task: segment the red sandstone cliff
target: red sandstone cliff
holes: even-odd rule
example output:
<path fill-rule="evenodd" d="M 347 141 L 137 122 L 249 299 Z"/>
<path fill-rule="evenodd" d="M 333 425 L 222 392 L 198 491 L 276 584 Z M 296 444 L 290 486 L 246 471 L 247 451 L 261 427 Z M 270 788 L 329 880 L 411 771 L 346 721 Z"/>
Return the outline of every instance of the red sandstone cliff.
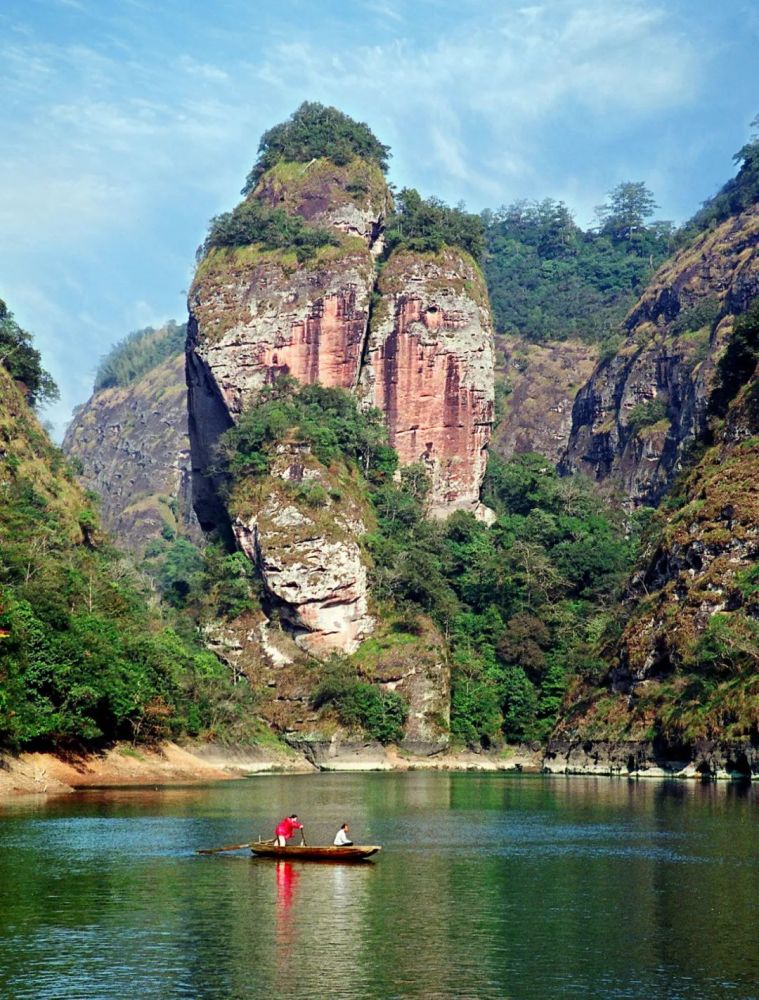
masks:
<path fill-rule="evenodd" d="M 401 464 L 424 462 L 431 476 L 430 515 L 445 516 L 457 509 L 469 510 L 481 516 L 488 516 L 478 499 L 487 459 L 486 451 L 493 418 L 493 334 L 486 288 L 478 267 L 462 250 L 447 248 L 433 255 L 400 250 L 393 254 L 382 271 L 378 284 L 381 300 L 373 313 L 362 376 L 362 388 L 369 400 L 386 414 L 392 444 L 399 454 Z"/>
<path fill-rule="evenodd" d="M 281 162 L 264 174 L 249 197 L 299 216 L 310 224 L 331 227 L 340 245 L 322 247 L 303 264 L 291 252 L 253 245 L 211 250 L 199 265 L 189 296 L 187 371 L 195 510 L 203 527 L 223 530 L 257 565 L 270 598 L 282 605 L 284 621 L 299 635 L 300 645 L 313 651 L 351 650 L 374 625 L 366 611 L 367 585 L 365 558 L 356 541 L 364 530 L 360 511 L 350 518 L 354 528 L 331 539 L 328 553 L 323 532 L 314 533 L 309 514 L 289 502 L 287 513 L 265 505 L 231 513 L 209 471 L 216 441 L 267 384 L 284 373 L 304 382 L 351 390 L 386 414 L 391 440 L 404 464 L 423 461 L 431 474 L 430 514 L 441 517 L 459 508 L 488 516 L 478 501 L 493 413 L 493 358 L 491 321 L 485 282 L 475 262 L 462 251 L 447 248 L 434 255 L 397 251 L 377 274 L 373 257 L 382 246 L 382 229 L 390 195 L 379 169 L 358 159 L 343 168 L 321 159 L 307 164 Z M 278 563 L 282 516 L 292 537 L 287 543 L 287 571 Z"/>

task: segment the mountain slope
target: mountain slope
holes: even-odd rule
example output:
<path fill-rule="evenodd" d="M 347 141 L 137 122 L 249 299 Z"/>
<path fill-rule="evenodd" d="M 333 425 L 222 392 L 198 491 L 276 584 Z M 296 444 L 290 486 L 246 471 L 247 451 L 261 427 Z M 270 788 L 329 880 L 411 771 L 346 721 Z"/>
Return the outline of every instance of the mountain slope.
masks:
<path fill-rule="evenodd" d="M 555 734 L 556 753 L 572 755 L 571 745 L 590 741 L 621 746 L 621 758 L 628 754 L 637 767 L 640 753 L 683 758 L 683 765 L 690 760 L 705 773 L 716 771 L 749 774 L 759 769 L 759 453 L 759 299 L 737 321 L 714 375 L 712 392 L 705 409 L 710 425 L 705 449 L 656 516 L 639 570 L 633 577 L 622 610 L 622 633 L 605 647 L 612 669 L 601 687 L 590 678 L 577 680 Z"/>
<path fill-rule="evenodd" d="M 28 406 L 21 388 L 0 364 L 0 745 L 7 747 L 72 747 L 100 745 L 116 738 L 150 741 L 172 735 L 198 735 L 215 725 L 250 734 L 255 727 L 254 700 L 247 685 L 234 690 L 228 670 L 215 657 L 179 635 L 170 616 L 158 609 L 146 581 L 102 533 L 92 502 L 77 483 L 71 466 L 51 442 Z"/>
<path fill-rule="evenodd" d="M 177 535 L 199 540 L 200 534 L 192 506 L 190 483 L 189 435 L 183 352 L 156 364 L 126 385 L 101 388 L 76 412 L 64 438 L 63 451 L 81 470 L 81 483 L 100 496 L 100 510 L 105 528 L 118 539 L 119 544 L 140 557 L 151 543 Z"/>
<path fill-rule="evenodd" d="M 626 321 L 627 338 L 615 355 L 602 363 L 575 399 L 570 440 L 561 464 L 562 472 L 583 471 L 631 505 L 656 505 L 670 486 L 690 445 L 707 432 L 707 406 L 718 361 L 737 320 L 759 293 L 759 207 L 755 206 L 696 238 L 661 267 Z"/>

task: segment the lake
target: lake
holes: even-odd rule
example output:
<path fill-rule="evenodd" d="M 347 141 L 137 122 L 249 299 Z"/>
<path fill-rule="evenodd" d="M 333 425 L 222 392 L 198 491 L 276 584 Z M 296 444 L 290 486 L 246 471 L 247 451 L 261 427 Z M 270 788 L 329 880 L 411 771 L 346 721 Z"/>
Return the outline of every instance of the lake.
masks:
<path fill-rule="evenodd" d="M 411 772 L 263 776 L 206 787 L 92 791 L 45 801 L 26 800 L 0 805 L 0 997 L 18 1000 L 133 998 L 236 1000 L 290 995 L 299 998 L 666 998 L 747 998 L 759 995 L 757 816 L 758 787 L 577 777 Z M 294 810 L 302 817 L 309 843 L 329 843 L 342 820 L 348 820 L 355 842 L 383 844 L 378 860 L 355 866 L 253 860 L 249 854 L 198 856 L 195 849 L 271 836 L 275 821 Z"/>

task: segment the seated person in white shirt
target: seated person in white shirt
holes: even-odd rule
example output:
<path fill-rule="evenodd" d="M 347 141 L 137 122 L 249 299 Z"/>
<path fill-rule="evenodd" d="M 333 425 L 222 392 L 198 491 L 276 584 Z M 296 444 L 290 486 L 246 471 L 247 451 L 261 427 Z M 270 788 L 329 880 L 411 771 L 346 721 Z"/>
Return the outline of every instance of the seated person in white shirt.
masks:
<path fill-rule="evenodd" d="M 348 833 L 349 829 L 347 823 L 343 823 L 336 834 L 333 842 L 334 846 L 352 846 L 353 842 L 349 838 Z"/>

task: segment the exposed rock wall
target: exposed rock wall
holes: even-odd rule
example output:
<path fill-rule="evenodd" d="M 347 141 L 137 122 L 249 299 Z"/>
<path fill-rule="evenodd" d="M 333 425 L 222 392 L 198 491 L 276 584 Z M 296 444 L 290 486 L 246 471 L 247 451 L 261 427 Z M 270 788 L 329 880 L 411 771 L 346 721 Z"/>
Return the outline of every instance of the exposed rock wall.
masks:
<path fill-rule="evenodd" d="M 571 769 L 591 766 L 594 756 L 600 766 L 624 771 L 624 745 L 636 746 L 628 771 L 640 771 L 658 766 L 657 760 L 682 760 L 682 772 L 719 775 L 756 773 L 759 723 L 759 599 L 756 584 L 759 561 L 759 371 L 753 371 L 738 390 L 723 421 L 710 417 L 714 440 L 684 478 L 680 479 L 668 504 L 656 513 L 639 569 L 632 578 L 620 614 L 622 633 L 605 648 L 610 670 L 598 688 L 589 680 L 572 686 L 554 735 L 556 754 Z"/>
<path fill-rule="evenodd" d="M 541 762 L 542 770 L 552 773 L 567 774 L 588 774 L 662 778 L 667 777 L 691 778 L 744 779 L 759 776 L 759 744 L 749 739 L 731 743 L 714 740 L 699 740 L 687 746 L 672 746 L 648 740 L 622 740 L 618 741 L 553 739 L 549 743 Z"/>
<path fill-rule="evenodd" d="M 422 461 L 429 470 L 432 484 L 429 506 L 431 516 L 445 516 L 457 508 L 484 514 L 478 496 L 487 461 L 487 449 L 493 417 L 493 332 L 487 294 L 479 269 L 466 254 L 451 248 L 432 255 L 401 251 L 392 255 L 382 271 L 378 286 L 380 301 L 373 313 L 361 383 L 368 400 L 386 414 L 392 444 L 404 465 Z"/>
<path fill-rule="evenodd" d="M 299 265 L 294 253 L 252 246 L 211 250 L 199 266 L 189 296 L 187 371 L 195 507 L 202 526 L 232 532 L 240 548 L 257 564 L 270 598 L 303 648 L 321 655 L 333 648 L 351 652 L 374 625 L 367 612 L 367 564 L 357 540 L 364 533 L 367 513 L 360 502 L 344 519 L 337 508 L 326 513 L 338 529 L 330 539 L 316 526 L 307 502 L 291 490 L 287 503 L 277 487 L 263 504 L 240 494 L 233 512 L 222 500 L 210 469 L 218 437 L 278 374 L 356 392 L 369 405 L 377 405 L 386 413 L 391 439 L 404 464 L 424 460 L 432 475 L 430 513 L 439 516 L 461 508 L 482 514 L 479 498 L 493 409 L 492 329 L 484 280 L 472 258 L 454 249 L 432 254 L 395 253 L 385 265 L 378 283 L 373 256 L 381 246 L 383 222 L 390 196 L 379 170 L 358 160 L 342 168 L 321 160 L 308 164 L 280 163 L 266 173 L 250 196 L 337 232 L 340 246 L 321 247 L 313 257 Z M 280 469 L 272 481 L 288 482 L 293 476 Z M 316 476 L 316 462 L 306 473 Z"/>
<path fill-rule="evenodd" d="M 575 398 L 570 442 L 560 468 L 567 473 L 580 469 L 621 494 L 630 505 L 656 504 L 681 466 L 682 457 L 689 444 L 706 429 L 706 406 L 718 359 L 730 335 L 735 318 L 759 292 L 759 208 L 755 207 L 701 236 L 692 244 L 675 255 L 659 270 L 626 321 L 627 338 L 615 356 L 601 364 Z M 646 421 L 646 411 L 656 417 Z"/>
<path fill-rule="evenodd" d="M 734 402 L 719 442 L 705 452 L 682 486 L 682 502 L 672 514 L 659 515 L 665 524 L 654 546 L 649 550 L 643 568 L 634 576 L 627 600 L 632 612 L 621 639 L 618 664 L 611 675 L 614 689 L 626 694 L 643 690 L 648 680 L 667 676 L 692 660 L 694 646 L 716 614 L 721 614 L 726 625 L 731 625 L 731 642 L 754 644 L 755 662 L 759 663 L 759 596 L 743 579 L 759 562 L 759 390 L 756 373 Z"/>
<path fill-rule="evenodd" d="M 282 161 L 264 174 L 254 191 L 254 197 L 271 207 L 283 207 L 291 214 L 296 214 L 314 225 L 332 227 L 346 234 L 361 237 L 376 254 L 381 248 L 381 236 L 385 217 L 388 213 L 391 199 L 382 171 L 376 164 L 357 158 L 344 165 L 338 165 L 326 159 L 315 160 L 305 164 Z"/>
<path fill-rule="evenodd" d="M 232 419 L 254 398 L 261 388 L 279 375 L 288 374 L 305 383 L 319 382 L 325 386 L 351 389 L 356 386 L 374 282 L 374 268 L 367 244 L 355 237 L 346 237 L 346 245 L 321 251 L 315 260 L 300 267 L 278 252 L 258 253 L 248 248 L 213 251 L 201 265 L 190 293 L 189 304 L 191 317 L 190 350 L 203 361 Z"/>
<path fill-rule="evenodd" d="M 496 374 L 501 383 L 503 397 L 498 422 L 493 431 L 490 449 L 508 461 L 516 454 L 539 452 L 558 464 L 566 450 L 572 428 L 572 411 L 576 394 L 593 373 L 598 357 L 598 345 L 571 340 L 546 344 L 535 344 L 518 337 L 498 336 L 496 340 Z"/>
<path fill-rule="evenodd" d="M 64 453 L 82 462 L 82 484 L 100 495 L 103 526 L 128 550 L 141 556 L 148 542 L 159 539 L 166 530 L 199 539 L 200 533 L 192 502 L 187 400 L 184 377 L 184 360 L 181 355 L 164 362 L 127 387 L 101 390 L 77 411 L 67 431 L 63 444 Z"/>
<path fill-rule="evenodd" d="M 276 609 L 302 648 L 315 655 L 324 655 L 333 650 L 351 653 L 372 630 L 375 623 L 368 613 L 368 589 L 367 572 L 357 540 L 366 532 L 361 505 L 351 496 L 351 485 L 345 476 L 339 481 L 311 456 L 309 447 L 295 442 L 281 448 L 272 467 L 270 478 L 256 490 L 244 485 L 231 497 L 232 526 L 239 548 L 258 566 L 264 586 Z M 323 491 L 318 508 L 309 504 L 308 495 L 317 486 Z"/>

